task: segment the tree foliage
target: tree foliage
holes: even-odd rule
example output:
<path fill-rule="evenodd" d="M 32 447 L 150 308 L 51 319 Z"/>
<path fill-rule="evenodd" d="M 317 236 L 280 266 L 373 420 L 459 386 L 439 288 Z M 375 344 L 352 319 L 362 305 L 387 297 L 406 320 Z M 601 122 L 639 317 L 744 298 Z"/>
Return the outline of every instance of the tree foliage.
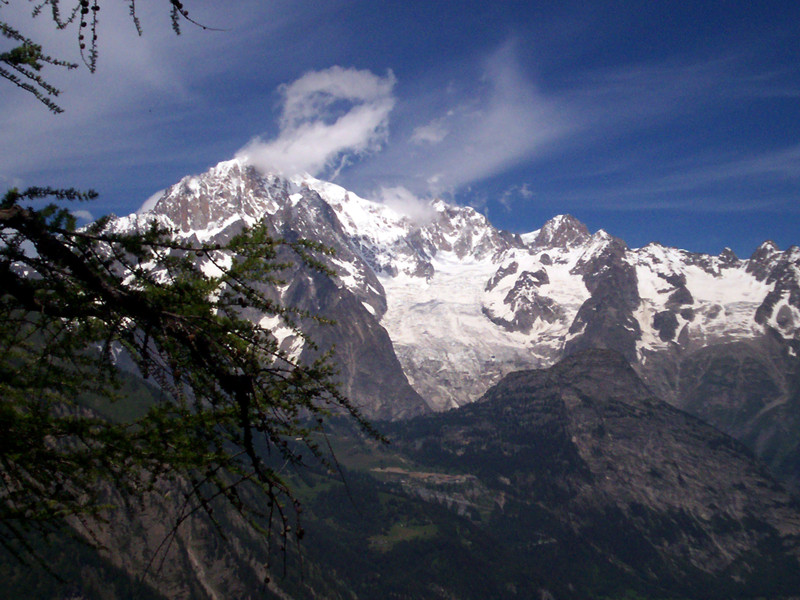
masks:
<path fill-rule="evenodd" d="M 53 112 L 58 113 L 64 111 L 54 100 L 61 92 L 43 77 L 41 71 L 47 65 L 71 69 L 77 68 L 78 64 L 68 61 L 54 58 L 43 52 L 43 46 L 0 19 L 0 36 L 10 41 L 13 47 L 0 53 L 0 76 L 33 95 Z M 49 16 L 57 29 L 63 30 L 74 24 L 77 28 L 77 44 L 83 64 L 92 72 L 96 70 L 98 62 L 98 35 L 101 0 L 28 0 L 34 18 L 44 14 Z M 180 34 L 182 20 L 204 29 L 212 29 L 190 18 L 188 9 L 181 0 L 160 0 L 169 11 L 172 27 L 176 34 Z M 136 0 L 122 0 L 128 4 L 131 21 L 138 34 L 142 36 L 142 26 L 137 14 Z M 0 0 L 0 7 L 10 4 L 11 0 Z"/>
<path fill-rule="evenodd" d="M 314 256 L 329 251 L 314 242 L 273 240 L 261 224 L 243 231 L 224 244 L 190 244 L 155 221 L 140 231 L 119 232 L 108 217 L 79 230 L 69 209 L 52 201 L 82 201 L 95 196 L 72 189 L 33 188 L 8 191 L 0 205 L 0 544 L 19 557 L 37 555 L 28 540 L 31 530 L 46 532 L 77 520 L 92 534 L 91 521 L 103 518 L 109 501 L 135 502 L 160 489 L 180 490 L 179 521 L 199 510 L 213 518 L 213 505 L 223 502 L 268 537 L 275 527 L 285 538 L 296 501 L 281 469 L 303 461 L 301 451 L 326 463 L 330 455 L 323 446 L 325 417 L 333 413 L 349 414 L 368 432 L 377 436 L 353 405 L 337 390 L 328 354 L 308 365 L 281 350 L 275 337 L 263 323 L 278 323 L 313 346 L 298 324 L 314 317 L 281 305 L 274 291 L 287 264 L 279 256 L 291 255 L 310 269 L 326 269 Z M 34 96 L 54 113 L 62 110 L 53 100 L 60 92 L 40 74 L 46 65 L 74 69 L 79 65 L 48 56 L 40 44 L 0 20 L 0 36 L 11 42 L 10 49 L 0 52 L 0 75 Z M 92 73 L 97 67 L 100 0 L 29 0 L 33 17 L 51 18 L 58 30 L 75 24 L 81 59 Z M 146 406 L 138 406 L 130 419 L 130 400 L 123 397 L 121 365 L 150 382 L 156 391 Z M 163 0 L 177 35 L 184 20 L 199 26 L 180 0 Z M 126 0 L 134 28 L 142 34 L 135 0 Z M 295 525 L 294 536 L 302 538 L 302 530 Z"/>
<path fill-rule="evenodd" d="M 309 365 L 282 351 L 261 317 L 271 317 L 303 337 L 297 321 L 311 317 L 271 300 L 268 289 L 281 284 L 280 273 L 288 265 L 278 259 L 280 248 L 289 248 L 308 268 L 325 269 L 313 256 L 327 250 L 309 241 L 289 242 L 272 239 L 260 224 L 239 234 L 225 244 L 187 244 L 154 221 L 142 232 L 119 233 L 108 218 L 77 230 L 71 212 L 52 203 L 36 210 L 31 204 L 46 199 L 80 200 L 88 196 L 75 190 L 32 189 L 8 192 L 0 204 L 0 491 L 0 543 L 18 553 L 28 530 L 62 526 L 66 518 L 101 516 L 111 488 L 125 498 L 139 498 L 166 482 L 181 484 L 184 514 L 203 509 L 212 515 L 212 502 L 221 499 L 266 534 L 274 524 L 285 536 L 295 500 L 280 471 L 281 465 L 302 463 L 301 450 L 327 461 L 322 434 L 325 417 L 333 412 L 350 414 L 369 432 L 369 425 L 332 382 L 333 371 L 326 355 Z M 119 397 L 119 365 L 125 363 L 159 388 L 159 398 L 134 421 L 105 419 L 81 404 L 88 392 L 110 403 Z M 243 488 L 257 491 L 262 502 L 253 503 L 240 493 Z"/>
<path fill-rule="evenodd" d="M 43 53 L 41 45 L 35 43 L 7 24 L 0 20 L 0 35 L 19 44 L 8 51 L 0 53 L 0 76 L 33 95 L 53 112 L 58 113 L 64 110 L 56 104 L 52 98 L 58 96 L 60 92 L 57 88 L 47 82 L 39 73 L 46 64 L 72 69 L 77 68 L 76 64 L 55 59 Z"/>

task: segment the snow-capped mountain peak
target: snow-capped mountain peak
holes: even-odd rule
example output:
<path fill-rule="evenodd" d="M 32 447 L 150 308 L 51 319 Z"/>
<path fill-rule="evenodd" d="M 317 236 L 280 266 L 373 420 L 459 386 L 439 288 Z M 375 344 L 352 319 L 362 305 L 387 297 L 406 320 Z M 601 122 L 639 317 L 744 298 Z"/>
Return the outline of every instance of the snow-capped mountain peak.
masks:
<path fill-rule="evenodd" d="M 577 246 L 586 242 L 591 236 L 586 226 L 570 214 L 556 216 L 546 222 L 542 228 L 536 231 L 536 236 L 531 240 L 531 234 L 526 235 L 526 242 L 530 243 L 535 246 L 550 247 L 564 247 Z"/>
<path fill-rule="evenodd" d="M 167 189 L 152 210 L 153 214 L 166 216 L 184 235 L 191 232 L 201 235 L 222 230 L 233 220 L 242 219 L 251 223 L 267 214 L 273 214 L 293 190 L 287 181 L 275 175 L 260 176 L 254 169 L 236 159 L 218 164 L 203 175 L 184 177 L 181 181 Z"/>
<path fill-rule="evenodd" d="M 727 248 L 717 256 L 701 255 L 652 243 L 635 250 L 602 229 L 592 234 L 585 225 L 570 215 L 558 215 L 533 232 L 519 236 L 498 230 L 477 210 L 436 200 L 425 207 L 423 220 L 403 213 L 400 207 L 364 198 L 340 186 L 305 175 L 262 174 L 238 160 L 223 162 L 202 175 L 187 177 L 165 191 L 150 213 L 119 219 L 115 227 L 132 227 L 154 217 L 201 241 L 220 236 L 240 222 L 266 221 L 278 237 L 309 237 L 335 249 L 335 256 L 325 259 L 338 274 L 325 284 L 290 286 L 291 299 L 313 308 L 320 305 L 320 293 L 336 304 L 337 320 L 361 324 L 359 331 L 383 331 L 391 341 L 391 360 L 398 361 L 407 380 L 437 411 L 473 400 L 506 373 L 519 368 L 548 366 L 566 354 L 590 346 L 614 347 L 635 362 L 643 362 L 662 352 L 674 356 L 709 344 L 755 338 L 770 330 L 791 341 L 800 338 L 800 250 L 794 247 L 782 253 L 771 241 L 761 245 L 749 260 L 740 260 Z"/>

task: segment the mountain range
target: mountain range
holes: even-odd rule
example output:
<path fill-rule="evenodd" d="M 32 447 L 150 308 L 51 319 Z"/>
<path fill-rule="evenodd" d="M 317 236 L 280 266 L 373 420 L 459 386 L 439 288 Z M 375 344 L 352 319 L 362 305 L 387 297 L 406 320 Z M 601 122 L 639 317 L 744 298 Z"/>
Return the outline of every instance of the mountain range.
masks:
<path fill-rule="evenodd" d="M 173 598 L 550 598 L 795 598 L 800 582 L 800 458 L 800 248 L 782 250 L 767 240 L 746 260 L 725 249 L 716 257 L 653 244 L 635 250 L 604 230 L 593 233 L 571 215 L 557 215 L 539 229 L 523 234 L 500 231 L 475 209 L 436 201 L 401 208 L 367 200 L 334 184 L 303 175 L 264 174 L 234 159 L 179 181 L 140 213 L 112 219 L 107 226 L 117 231 L 136 231 L 155 221 L 189 242 L 222 243 L 245 227 L 261 221 L 275 238 L 315 240 L 334 251 L 318 257 L 330 270 L 316 270 L 294 263 L 282 273 L 283 284 L 263 289 L 274 300 L 327 319 L 301 321 L 300 326 L 318 345 L 314 348 L 275 319 L 248 314 L 271 331 L 283 350 L 307 362 L 333 347 L 341 388 L 392 442 L 389 447 L 359 437 L 333 417 L 327 434 L 345 480 L 313 464 L 289 476 L 303 505 L 304 549 L 285 548 L 270 564 L 285 564 L 281 577 L 267 571 L 268 545 L 222 510 L 217 517 L 230 535 L 219 540 L 201 514 L 187 521 L 171 545 L 162 551 L 164 522 L 174 513 L 169 489 L 146 499 L 138 513 L 118 508 L 99 531 L 104 553 L 93 557 L 64 539 L 48 546 L 54 565 L 76 583 L 55 593 L 35 577 L 0 562 L 0 592 L 36 597 Z M 147 386 L 139 382 L 134 402 L 147 401 Z M 157 554 L 162 567 L 150 573 L 146 566 Z M 65 559 L 80 554 L 78 566 Z"/>
<path fill-rule="evenodd" d="M 266 222 L 275 237 L 313 239 L 336 251 L 333 257 L 322 257 L 337 275 L 289 272 L 279 300 L 335 320 L 334 328 L 307 324 L 323 349 L 335 345 L 343 389 L 372 419 L 398 419 L 470 404 L 505 375 L 515 370 L 546 367 L 585 348 L 606 348 L 621 352 L 658 396 L 736 437 L 762 457 L 791 487 L 800 484 L 800 459 L 796 458 L 800 436 L 800 249 L 794 246 L 783 251 L 767 240 L 746 260 L 726 248 L 717 257 L 653 244 L 635 249 L 603 230 L 592 233 L 571 215 L 556 216 L 537 230 L 520 235 L 499 230 L 473 208 L 451 205 L 440 200 L 404 209 L 368 200 L 334 184 L 303 175 L 264 174 L 236 160 L 221 163 L 202 175 L 187 177 L 165 191 L 150 210 L 116 220 L 112 225 L 124 231 L 154 219 L 196 241 L 222 240 L 257 220 Z M 314 352 L 288 331 L 274 330 L 284 348 L 307 359 Z"/>

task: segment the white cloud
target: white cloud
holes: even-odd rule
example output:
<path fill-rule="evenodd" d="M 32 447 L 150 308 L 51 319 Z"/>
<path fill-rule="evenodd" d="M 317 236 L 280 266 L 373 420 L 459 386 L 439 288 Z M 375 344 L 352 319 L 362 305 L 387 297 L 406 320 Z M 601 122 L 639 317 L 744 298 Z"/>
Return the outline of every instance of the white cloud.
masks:
<path fill-rule="evenodd" d="M 763 194 L 767 182 L 794 182 L 800 179 L 800 144 L 767 152 L 738 155 L 731 152 L 702 158 L 692 155 L 691 160 L 669 165 L 666 173 L 647 172 L 640 178 L 623 185 L 608 188 L 604 193 L 614 198 L 648 199 L 648 206 L 662 207 L 691 207 L 694 201 L 686 202 L 680 199 L 688 192 L 707 195 L 720 184 L 735 182 L 738 190 L 761 189 Z M 657 204 L 650 202 L 649 198 L 671 194 L 678 198 Z M 733 196 L 729 190 L 730 202 L 724 205 L 735 206 Z M 752 206 L 758 206 L 756 199 L 748 199 Z"/>
<path fill-rule="evenodd" d="M 524 162 L 533 160 L 584 126 L 583 119 L 572 113 L 570 106 L 559 98 L 546 95 L 525 75 L 519 63 L 513 43 L 509 43 L 483 61 L 479 75 L 437 90 L 422 98 L 404 99 L 403 115 L 413 115 L 404 125 L 408 134 L 394 137 L 385 151 L 351 170 L 347 176 L 358 185 L 374 186 L 376 181 L 401 185 L 419 195 L 440 195 L 462 190 L 472 184 L 500 174 Z"/>
<path fill-rule="evenodd" d="M 396 79 L 391 71 L 382 77 L 366 71 L 335 66 L 325 70 L 307 73 L 293 83 L 282 86 L 283 108 L 280 119 L 280 131 L 276 138 L 268 140 L 255 138 L 237 153 L 238 157 L 262 170 L 289 173 L 307 172 L 317 175 L 347 155 L 362 155 L 379 149 L 387 136 L 389 115 L 396 102 L 392 93 Z"/>
<path fill-rule="evenodd" d="M 382 104 L 392 96 L 392 90 L 396 81 L 390 70 L 385 77 L 379 77 L 366 70 L 346 69 L 338 66 L 334 66 L 325 70 L 307 73 L 292 83 L 280 87 L 285 100 L 281 120 L 282 129 L 290 128 L 307 121 L 316 121 L 323 117 L 338 100 L 369 104 L 375 103 Z"/>
<path fill-rule="evenodd" d="M 81 209 L 77 209 L 79 210 L 74 210 L 70 211 L 72 215 L 78 219 L 83 221 L 90 222 L 94 220 L 94 217 L 90 211 Z"/>
<path fill-rule="evenodd" d="M 440 142 L 446 137 L 449 132 L 440 121 L 435 121 L 423 126 L 416 127 L 411 135 L 410 142 L 417 144 L 435 144 Z"/>
<path fill-rule="evenodd" d="M 422 224 L 429 223 L 434 217 L 436 213 L 432 206 L 430 201 L 418 197 L 404 187 L 400 186 L 393 187 L 383 187 L 378 191 L 379 200 L 397 212 L 408 217 L 414 222 L 418 224 Z"/>
<path fill-rule="evenodd" d="M 520 185 L 513 185 L 504 191 L 497 200 L 507 211 L 511 211 L 514 201 L 519 198 L 525 200 L 529 200 L 534 197 L 534 193 L 527 182 Z"/>
<path fill-rule="evenodd" d="M 167 189 L 163 189 L 151 195 L 140 207 L 136 212 L 140 214 L 151 211 L 155 207 L 157 203 L 163 196 Z"/>

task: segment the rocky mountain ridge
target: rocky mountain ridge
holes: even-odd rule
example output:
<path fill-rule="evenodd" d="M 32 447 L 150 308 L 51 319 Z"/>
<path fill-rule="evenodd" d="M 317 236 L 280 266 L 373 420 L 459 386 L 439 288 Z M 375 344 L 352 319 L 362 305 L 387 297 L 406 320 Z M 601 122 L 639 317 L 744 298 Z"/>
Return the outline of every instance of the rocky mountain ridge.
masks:
<path fill-rule="evenodd" d="M 599 345 L 619 350 L 633 362 L 642 363 L 654 352 L 702 347 L 713 343 L 758 337 L 771 328 L 787 340 L 797 339 L 800 327 L 800 251 L 795 247 L 783 252 L 767 241 L 748 259 L 740 260 L 727 248 L 718 256 L 696 254 L 654 243 L 635 250 L 602 230 L 592 235 L 584 225 L 569 215 L 555 217 L 540 229 L 520 236 L 497 230 L 475 209 L 432 202 L 423 218 L 412 219 L 383 204 L 366 200 L 336 185 L 305 176 L 262 175 L 237 161 L 228 161 L 199 176 L 188 177 L 166 191 L 149 214 L 120 218 L 117 227 L 134 226 L 137 220 L 157 217 L 177 228 L 183 235 L 208 240 L 239 224 L 266 218 L 281 235 L 305 236 L 326 243 L 337 252 L 330 265 L 337 271 L 336 286 L 355 295 L 389 334 L 406 373 L 413 381 L 426 378 L 426 347 L 447 344 L 458 351 L 437 352 L 440 368 L 457 375 L 466 367 L 481 384 L 457 386 L 468 393 L 458 395 L 425 383 L 414 385 L 434 411 L 475 400 L 497 377 L 481 366 L 501 353 L 535 367 L 554 363 L 557 358 L 584 347 Z M 439 305 L 463 318 L 450 323 L 429 313 Z M 407 334 L 422 322 L 430 325 L 416 342 Z"/>
<path fill-rule="evenodd" d="M 275 292 L 281 300 L 338 321 L 340 329 L 311 327 L 324 348 L 336 344 L 345 392 L 359 402 L 369 418 L 397 419 L 471 403 L 510 371 L 547 367 L 564 357 L 588 348 L 612 348 L 625 356 L 659 396 L 746 441 L 774 467 L 786 464 L 785 448 L 800 431 L 800 422 L 787 428 L 785 420 L 800 404 L 800 249 L 779 250 L 771 241 L 761 245 L 749 259 L 740 259 L 727 248 L 715 257 L 651 243 L 635 250 L 603 230 L 592 233 L 571 215 L 557 216 L 535 231 L 520 235 L 497 230 L 475 209 L 435 201 L 404 214 L 385 204 L 367 200 L 339 186 L 304 175 L 289 177 L 261 173 L 235 160 L 221 163 L 202 175 L 187 177 L 168 189 L 149 212 L 118 219 L 111 226 L 126 229 L 157 219 L 186 237 L 204 241 L 226 238 L 243 225 L 263 219 L 277 237 L 314 239 L 335 250 L 335 256 L 325 258 L 336 277 L 300 271 L 288 275 L 289 286 Z M 703 365 L 725 363 L 733 345 L 738 353 L 758 357 L 760 377 L 748 379 L 740 369 L 707 369 Z M 286 331 L 274 330 L 285 349 L 301 354 L 310 351 Z M 751 402 L 728 400 L 760 393 L 750 381 L 758 381 L 761 390 L 775 390 L 755 411 Z M 800 482 L 800 464 L 787 476 Z M 699 401 L 698 388 L 713 394 Z M 703 378 L 715 372 L 713 385 Z"/>
<path fill-rule="evenodd" d="M 800 552 L 800 515 L 797 504 L 743 445 L 699 420 L 657 399 L 619 352 L 594 349 L 576 353 L 548 369 L 519 371 L 507 375 L 478 401 L 459 409 L 395 424 L 392 432 L 397 446 L 418 462 L 474 475 L 495 494 L 502 489 L 502 510 L 497 510 L 492 524 L 502 546 L 540 566 L 530 570 L 542 577 L 542 587 L 561 597 L 603 596 L 602 575 L 582 592 L 570 587 L 592 568 L 579 562 L 601 560 L 604 577 L 614 573 L 658 597 L 700 597 L 707 598 L 778 597 L 795 592 L 799 584 L 797 562 Z"/>
<path fill-rule="evenodd" d="M 219 544 L 207 522 L 185 523 L 159 580 L 150 577 L 153 596 L 215 598 L 227 592 L 239 597 L 583 598 L 587 597 L 790 598 L 800 587 L 800 512 L 795 500 L 754 454 L 791 486 L 800 483 L 799 249 L 780 250 L 767 241 L 746 261 L 727 250 L 711 257 L 653 244 L 635 250 L 603 230 L 593 233 L 571 216 L 560 216 L 523 236 L 498 231 L 477 211 L 436 201 L 411 216 L 310 177 L 265 175 L 232 160 L 169 188 L 149 211 L 113 220 L 108 226 L 125 231 L 158 221 L 189 241 L 223 242 L 247 225 L 263 221 L 275 238 L 310 238 L 336 250 L 323 258 L 336 276 L 294 265 L 284 273 L 285 284 L 263 289 L 276 300 L 336 321 L 336 326 L 301 325 L 323 350 L 335 346 L 342 387 L 375 420 L 394 443 L 386 453 L 331 430 L 355 494 L 322 469 L 297 474 L 307 522 L 308 571 L 264 585 L 266 547 L 222 515 L 229 538 Z M 120 571 L 136 581 L 175 515 L 166 493 L 141 512 L 114 513 L 102 535 L 109 557 L 80 572 L 85 590 Z M 317 353 L 276 322 L 254 313 L 288 352 L 310 361 Z"/>

